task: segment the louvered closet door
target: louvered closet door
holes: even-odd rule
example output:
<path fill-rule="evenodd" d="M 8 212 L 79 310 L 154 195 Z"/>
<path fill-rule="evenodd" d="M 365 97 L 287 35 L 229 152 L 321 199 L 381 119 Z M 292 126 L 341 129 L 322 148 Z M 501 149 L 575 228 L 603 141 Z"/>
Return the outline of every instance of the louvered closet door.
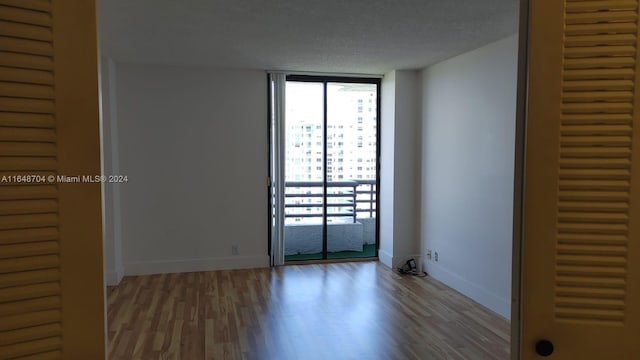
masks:
<path fill-rule="evenodd" d="M 532 0 L 530 17 L 525 206 L 523 255 L 522 334 L 521 352 L 523 359 L 538 359 L 541 354 L 552 353 L 552 359 L 638 359 L 640 355 L 640 117 L 638 43 L 638 0 L 582 1 L 556 1 Z"/>
<path fill-rule="evenodd" d="M 100 184 L 58 184 L 47 179 L 48 175 L 94 175 L 100 173 L 97 64 L 94 3 L 86 0 L 0 0 L 0 180 L 0 314 L 0 359 L 99 359 L 104 357 L 104 321 L 100 203 Z M 33 176 L 29 184 L 27 179 L 15 176 Z"/>

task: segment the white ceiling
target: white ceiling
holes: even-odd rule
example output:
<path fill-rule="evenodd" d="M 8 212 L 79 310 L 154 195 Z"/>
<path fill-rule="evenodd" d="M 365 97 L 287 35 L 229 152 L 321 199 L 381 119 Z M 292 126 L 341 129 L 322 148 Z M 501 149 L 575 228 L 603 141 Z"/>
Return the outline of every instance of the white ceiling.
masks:
<path fill-rule="evenodd" d="M 238 68 L 348 73 L 382 74 L 394 69 L 418 69 L 516 33 L 519 0 L 99 0 L 100 41 L 102 53 L 119 61 Z"/>

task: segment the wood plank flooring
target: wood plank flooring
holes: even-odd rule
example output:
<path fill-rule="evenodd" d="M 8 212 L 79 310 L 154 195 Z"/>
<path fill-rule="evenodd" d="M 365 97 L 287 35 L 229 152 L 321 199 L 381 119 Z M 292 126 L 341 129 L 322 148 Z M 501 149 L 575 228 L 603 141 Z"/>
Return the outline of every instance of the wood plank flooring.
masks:
<path fill-rule="evenodd" d="M 286 266 L 273 269 L 256 269 L 127 277 L 116 287 L 108 287 L 108 347 L 110 359 L 246 359 L 273 360 L 410 359 L 428 360 L 449 359 L 509 359 L 509 325 L 507 321 L 460 294 L 429 277 L 420 278 L 399 275 L 377 262 L 346 263 Z"/>

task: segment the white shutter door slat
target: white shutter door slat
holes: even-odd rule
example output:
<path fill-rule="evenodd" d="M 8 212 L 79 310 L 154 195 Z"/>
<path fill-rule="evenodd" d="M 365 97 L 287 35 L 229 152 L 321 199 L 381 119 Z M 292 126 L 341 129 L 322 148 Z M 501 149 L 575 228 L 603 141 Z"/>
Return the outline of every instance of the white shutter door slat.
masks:
<path fill-rule="evenodd" d="M 57 192 L 56 185 L 47 183 L 28 185 L 5 182 L 0 190 L 0 354 L 3 359 L 30 356 L 60 356 L 62 328 L 60 270 L 60 248 L 57 234 L 58 220 Z M 49 1 L 0 1 L 0 97 L 0 169 L 3 176 L 42 173 L 54 174 L 57 168 L 56 133 L 54 115 L 54 85 L 51 7 Z"/>
<path fill-rule="evenodd" d="M 20 23 L 51 27 L 52 23 L 51 9 L 47 10 L 32 9 L 26 4 L 23 6 L 12 6 L 10 3 L 8 7 L 2 4 L 6 2 L 0 2 L 0 19 Z M 50 1 L 42 1 L 43 4 L 50 3 Z"/>
<path fill-rule="evenodd" d="M 29 10 L 40 11 L 48 13 L 52 12 L 52 5 L 50 0 L 0 0 L 0 4 L 19 8 Z"/>

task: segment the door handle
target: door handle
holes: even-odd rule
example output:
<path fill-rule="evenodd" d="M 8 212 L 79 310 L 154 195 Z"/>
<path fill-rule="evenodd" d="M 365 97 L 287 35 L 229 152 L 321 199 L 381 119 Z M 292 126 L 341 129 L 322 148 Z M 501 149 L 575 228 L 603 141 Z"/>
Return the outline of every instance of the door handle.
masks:
<path fill-rule="evenodd" d="M 538 340 L 535 345 L 535 349 L 536 353 L 537 354 L 542 357 L 547 357 L 551 355 L 554 351 L 554 346 L 552 342 L 548 340 L 544 339 L 540 340 Z"/>

